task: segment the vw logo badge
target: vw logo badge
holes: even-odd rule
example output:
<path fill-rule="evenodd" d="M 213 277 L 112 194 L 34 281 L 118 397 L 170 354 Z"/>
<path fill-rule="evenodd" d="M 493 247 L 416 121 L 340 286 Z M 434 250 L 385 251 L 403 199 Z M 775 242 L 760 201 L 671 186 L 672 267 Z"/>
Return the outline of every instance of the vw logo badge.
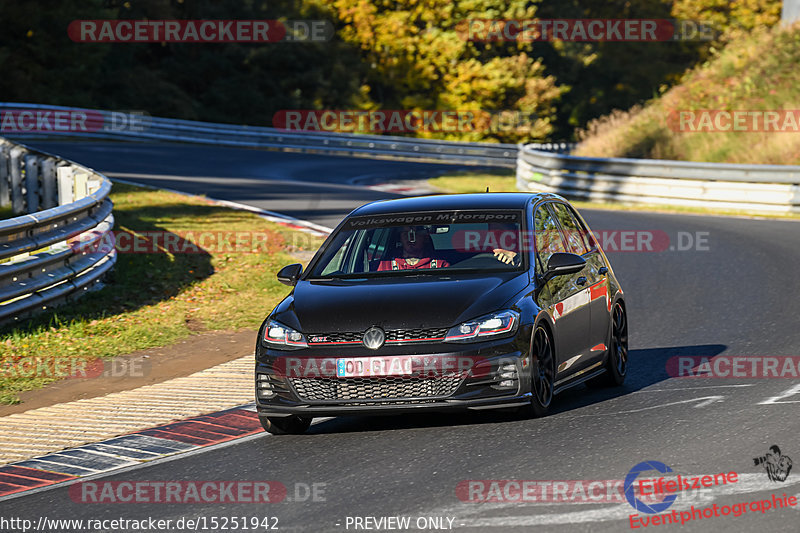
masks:
<path fill-rule="evenodd" d="M 385 340 L 385 336 L 384 332 L 381 328 L 377 327 L 370 327 L 365 333 L 363 337 L 363 342 L 364 346 L 370 349 L 376 350 L 383 346 Z"/>

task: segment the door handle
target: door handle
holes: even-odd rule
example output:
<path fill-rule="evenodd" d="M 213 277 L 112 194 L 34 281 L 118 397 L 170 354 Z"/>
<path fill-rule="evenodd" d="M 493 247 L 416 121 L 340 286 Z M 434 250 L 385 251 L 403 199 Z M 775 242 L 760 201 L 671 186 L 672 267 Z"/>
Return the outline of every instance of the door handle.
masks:
<path fill-rule="evenodd" d="M 604 266 L 598 270 L 599 275 L 600 274 L 602 275 L 608 273 L 608 268 Z"/>
<path fill-rule="evenodd" d="M 576 281 L 577 284 L 583 286 L 581 285 L 585 285 L 587 282 L 587 278 L 583 276 L 580 276 Z"/>

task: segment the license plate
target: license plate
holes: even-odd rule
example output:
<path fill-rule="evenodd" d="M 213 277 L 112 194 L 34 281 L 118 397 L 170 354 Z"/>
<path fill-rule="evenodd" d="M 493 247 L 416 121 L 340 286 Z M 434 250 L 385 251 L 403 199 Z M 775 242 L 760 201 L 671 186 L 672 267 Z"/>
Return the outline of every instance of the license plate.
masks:
<path fill-rule="evenodd" d="M 361 358 L 337 358 L 337 377 L 363 377 L 386 376 L 399 376 L 412 374 L 412 359 L 409 355 L 399 357 L 383 357 Z"/>

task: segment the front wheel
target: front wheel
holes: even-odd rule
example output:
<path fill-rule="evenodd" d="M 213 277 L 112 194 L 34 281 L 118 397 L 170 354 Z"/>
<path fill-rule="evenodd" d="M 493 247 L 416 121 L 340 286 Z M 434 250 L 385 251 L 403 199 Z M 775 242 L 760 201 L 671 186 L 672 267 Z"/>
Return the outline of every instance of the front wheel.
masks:
<path fill-rule="evenodd" d="M 540 325 L 535 330 L 532 346 L 531 385 L 531 401 L 527 413 L 536 418 L 545 416 L 552 400 L 554 391 L 555 373 L 555 359 L 552 341 L 547 329 Z"/>
<path fill-rule="evenodd" d="M 258 416 L 264 430 L 274 435 L 299 434 L 303 434 L 310 426 L 312 419 L 295 415 L 285 417 L 268 417 Z"/>
<path fill-rule="evenodd" d="M 621 303 L 617 302 L 613 307 L 612 318 L 612 325 L 607 356 L 606 367 L 606 372 L 600 376 L 586 383 L 591 386 L 618 386 L 623 384 L 627 373 L 628 359 L 628 336 L 626 311 Z"/>

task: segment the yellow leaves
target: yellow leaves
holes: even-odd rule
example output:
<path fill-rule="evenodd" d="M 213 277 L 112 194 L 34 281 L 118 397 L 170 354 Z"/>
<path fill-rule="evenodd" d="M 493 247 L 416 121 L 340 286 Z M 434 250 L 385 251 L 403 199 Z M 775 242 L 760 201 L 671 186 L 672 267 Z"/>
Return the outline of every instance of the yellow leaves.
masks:
<path fill-rule="evenodd" d="M 344 25 L 340 33 L 343 40 L 358 46 L 366 52 L 365 62 L 373 67 L 369 83 L 363 85 L 358 97 L 360 108 L 396 109 L 398 103 L 405 109 L 461 110 L 478 108 L 490 111 L 506 111 L 535 112 L 542 115 L 536 135 L 547 135 L 554 112 L 552 101 L 562 94 L 553 77 L 544 77 L 542 66 L 523 53 L 513 53 L 514 47 L 497 47 L 471 42 L 464 39 L 463 22 L 471 18 L 533 18 L 537 7 L 528 2 L 516 1 L 506 3 L 501 7 L 479 0 L 468 0 L 459 3 L 445 0 L 318 0 L 329 7 Z M 497 138 L 493 132 L 469 132 L 469 140 L 502 140 L 514 142 L 514 138 Z M 371 98 L 389 93 L 388 100 L 369 105 Z M 440 133 L 418 132 L 422 136 L 436 136 Z M 517 50 L 526 49 L 526 45 L 520 45 Z"/>
<path fill-rule="evenodd" d="M 775 0 L 676 0 L 673 4 L 671 14 L 678 19 L 696 21 L 709 25 L 716 31 L 729 34 L 741 30 L 748 32 L 755 29 L 767 29 L 777 25 L 780 19 L 782 3 Z"/>

